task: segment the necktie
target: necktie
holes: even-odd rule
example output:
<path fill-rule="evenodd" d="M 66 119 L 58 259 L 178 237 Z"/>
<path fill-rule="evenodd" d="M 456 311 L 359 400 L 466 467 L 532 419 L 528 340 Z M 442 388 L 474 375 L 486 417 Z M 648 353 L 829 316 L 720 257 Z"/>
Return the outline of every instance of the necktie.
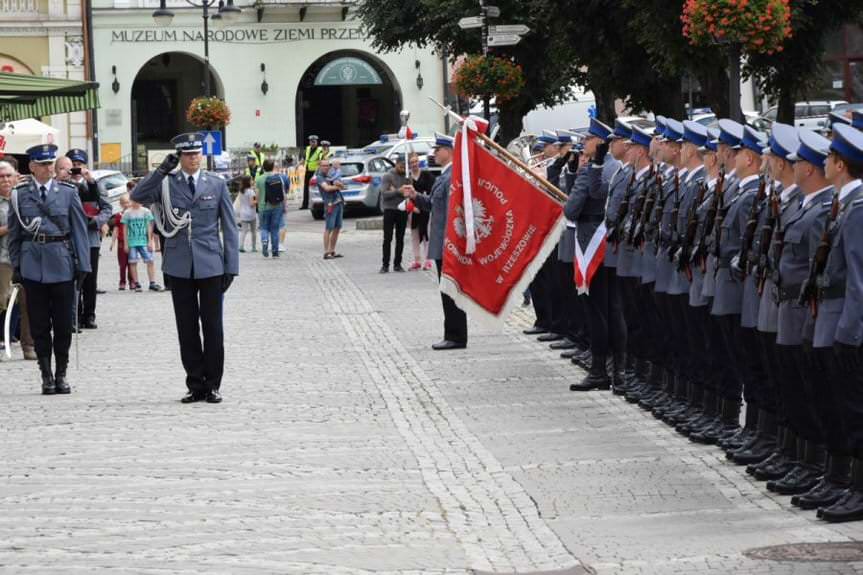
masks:
<path fill-rule="evenodd" d="M 189 175 L 188 180 L 188 185 L 193 197 L 194 197 L 195 193 L 196 193 L 195 186 L 194 177 Z"/>
<path fill-rule="evenodd" d="M 40 189 L 40 193 L 41 201 L 44 202 L 46 201 L 46 192 L 47 192 L 46 188 L 43 184 L 39 189 Z"/>

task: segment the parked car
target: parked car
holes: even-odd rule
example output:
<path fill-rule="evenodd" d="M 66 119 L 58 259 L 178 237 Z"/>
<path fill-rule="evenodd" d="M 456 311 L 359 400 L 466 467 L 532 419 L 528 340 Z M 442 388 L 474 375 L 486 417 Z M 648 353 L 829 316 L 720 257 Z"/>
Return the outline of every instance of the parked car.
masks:
<path fill-rule="evenodd" d="M 377 141 L 369 144 L 362 149 L 348 151 L 354 156 L 382 156 L 392 161 L 397 154 L 408 154 L 412 152 L 419 154 L 421 168 L 430 170 L 436 175 L 440 174 L 441 168 L 435 164 L 433 154 L 434 137 L 416 137 L 410 140 L 402 139 L 396 134 L 385 134 Z"/>
<path fill-rule="evenodd" d="M 379 156 L 370 157 L 362 156 L 349 156 L 341 161 L 341 170 L 346 188 L 342 192 L 347 208 L 362 208 L 374 210 L 377 214 L 381 212 L 380 191 L 380 186 L 383 175 L 393 167 L 394 163 L 385 157 Z M 310 184 L 310 192 L 311 212 L 314 219 L 321 220 L 324 215 L 323 201 L 317 189 L 316 177 L 312 177 Z"/>
<path fill-rule="evenodd" d="M 127 191 L 127 186 L 128 178 L 122 172 L 115 170 L 93 170 L 91 173 L 96 181 L 101 194 L 112 206 L 113 213 L 117 213 L 122 210 L 119 206 L 120 197 L 124 195 Z"/>
<path fill-rule="evenodd" d="M 697 114 L 693 117 L 693 121 L 697 122 L 708 128 L 714 128 L 718 127 L 718 119 L 714 113 L 710 112 L 706 112 L 701 114 Z M 758 128 L 757 124 L 760 118 L 759 114 L 754 111 L 743 110 L 744 119 L 746 124 Z"/>
<path fill-rule="evenodd" d="M 848 104 L 846 101 L 830 101 L 823 100 L 819 101 L 797 102 L 795 105 L 795 115 L 794 126 L 806 128 L 816 131 L 825 130 L 828 124 L 828 115 L 838 106 Z M 778 110 L 778 106 L 773 106 L 766 111 L 760 118 L 756 127 L 762 130 L 768 130 L 772 123 L 776 121 Z"/>

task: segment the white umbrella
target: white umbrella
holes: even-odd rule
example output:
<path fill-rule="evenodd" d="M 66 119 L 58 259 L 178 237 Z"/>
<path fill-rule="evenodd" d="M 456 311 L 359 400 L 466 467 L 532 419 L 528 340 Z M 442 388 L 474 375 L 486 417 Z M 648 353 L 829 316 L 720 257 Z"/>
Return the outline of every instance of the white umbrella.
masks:
<path fill-rule="evenodd" d="M 25 119 L 6 123 L 0 130 L 0 153 L 15 154 L 24 154 L 28 148 L 36 145 L 54 143 L 59 131 L 51 126 L 34 119 Z"/>

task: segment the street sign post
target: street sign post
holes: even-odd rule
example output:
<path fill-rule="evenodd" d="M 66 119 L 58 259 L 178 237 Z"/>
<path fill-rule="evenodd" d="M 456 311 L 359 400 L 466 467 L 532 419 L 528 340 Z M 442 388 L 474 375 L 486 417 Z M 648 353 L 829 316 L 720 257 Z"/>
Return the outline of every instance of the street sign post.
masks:
<path fill-rule="evenodd" d="M 206 131 L 205 134 L 202 153 L 207 156 L 218 156 L 222 154 L 222 135 L 220 131 Z"/>
<path fill-rule="evenodd" d="M 501 25 L 489 26 L 489 34 L 494 35 L 516 35 L 520 36 L 528 33 L 531 30 L 528 26 L 521 24 L 515 25 Z"/>
<path fill-rule="evenodd" d="M 480 15 L 475 17 L 465 17 L 460 19 L 458 25 L 462 30 L 479 28 L 483 26 L 483 19 Z"/>
<path fill-rule="evenodd" d="M 487 16 L 492 18 L 496 18 L 500 16 L 500 11 L 499 7 L 495 6 L 485 6 L 484 9 Z"/>
<path fill-rule="evenodd" d="M 487 42 L 489 47 L 500 46 L 509 46 L 518 44 L 522 38 L 518 35 L 506 34 L 497 34 L 495 35 L 489 34 Z"/>

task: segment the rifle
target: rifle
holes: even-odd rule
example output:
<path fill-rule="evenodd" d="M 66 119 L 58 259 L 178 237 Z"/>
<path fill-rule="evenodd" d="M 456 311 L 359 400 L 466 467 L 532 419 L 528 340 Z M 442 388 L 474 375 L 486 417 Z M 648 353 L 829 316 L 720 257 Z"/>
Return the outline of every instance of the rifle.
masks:
<path fill-rule="evenodd" d="M 682 244 L 678 248 L 674 255 L 674 259 L 677 263 L 677 268 L 678 272 L 685 272 L 689 281 L 692 281 L 691 257 L 690 250 L 694 247 L 693 243 L 696 239 L 698 224 L 697 211 L 703 202 L 707 189 L 706 181 L 702 181 L 699 186 L 698 194 L 694 202 L 690 207 L 687 217 L 686 229 Z"/>
<path fill-rule="evenodd" d="M 833 193 L 830 214 L 824 225 L 819 243 L 811 262 L 809 274 L 801 289 L 798 300 L 800 306 L 809 305 L 813 318 L 817 318 L 819 291 L 818 280 L 825 270 L 831 247 L 832 228 L 838 216 L 840 206 L 839 197 L 840 189 L 836 188 Z"/>
<path fill-rule="evenodd" d="M 617 219 L 614 224 L 608 238 L 612 243 L 614 247 L 614 253 L 617 253 L 623 233 L 624 222 L 629 210 L 632 189 L 636 178 L 636 171 L 634 167 L 632 173 L 626 188 L 624 196 L 618 210 Z"/>
<path fill-rule="evenodd" d="M 641 201 L 634 210 L 627 233 L 627 243 L 634 248 L 640 248 L 644 238 L 644 230 L 656 200 L 656 187 L 646 183 L 647 189 L 643 195 Z M 652 165 L 649 173 L 646 179 L 647 183 L 655 175 L 654 183 L 661 183 L 661 176 L 655 170 L 655 166 Z"/>
<path fill-rule="evenodd" d="M 677 250 L 677 246 L 680 240 L 678 229 L 678 222 L 682 198 L 679 189 L 679 171 L 676 171 L 674 181 L 674 201 L 671 216 L 671 237 L 670 244 L 667 250 L 668 261 L 673 262 Z"/>
<path fill-rule="evenodd" d="M 717 201 L 717 208 L 713 224 L 714 245 L 713 248 L 714 252 L 713 254 L 717 261 L 721 258 L 721 239 L 722 223 L 728 211 L 729 207 L 725 205 L 724 189 L 717 187 L 716 192 L 718 196 Z M 719 267 L 717 264 L 716 270 L 718 271 Z"/>
<path fill-rule="evenodd" d="M 765 170 L 760 175 L 758 192 L 750 210 L 743 236 L 740 251 L 734 261 L 733 267 L 745 278 L 748 272 L 749 253 L 753 246 L 758 220 L 760 216 L 760 207 L 766 197 L 766 191 L 767 175 Z"/>
<path fill-rule="evenodd" d="M 657 254 L 659 251 L 659 241 L 657 241 L 657 231 L 661 229 L 662 217 L 667 198 L 664 194 L 664 183 L 662 179 L 661 172 L 657 172 L 654 184 L 654 201 L 643 228 L 644 232 L 644 238 L 641 244 L 649 241 L 653 241 L 657 243 Z"/>
<path fill-rule="evenodd" d="M 781 215 L 780 194 L 777 188 L 773 188 L 769 200 L 769 210 L 767 220 L 761 230 L 759 256 L 757 267 L 757 290 L 759 295 L 762 295 L 769 272 L 770 248 L 775 235 L 777 239 L 782 239 L 784 233 L 781 229 Z"/>
<path fill-rule="evenodd" d="M 725 172 L 724 168 L 720 168 L 720 172 L 718 178 L 717 183 L 714 189 L 714 195 L 706 213 L 701 235 L 696 246 L 693 250 L 691 261 L 695 262 L 699 262 L 699 266 L 702 272 L 706 271 L 707 239 L 712 233 L 715 220 L 719 207 L 720 198 L 725 179 Z"/>

